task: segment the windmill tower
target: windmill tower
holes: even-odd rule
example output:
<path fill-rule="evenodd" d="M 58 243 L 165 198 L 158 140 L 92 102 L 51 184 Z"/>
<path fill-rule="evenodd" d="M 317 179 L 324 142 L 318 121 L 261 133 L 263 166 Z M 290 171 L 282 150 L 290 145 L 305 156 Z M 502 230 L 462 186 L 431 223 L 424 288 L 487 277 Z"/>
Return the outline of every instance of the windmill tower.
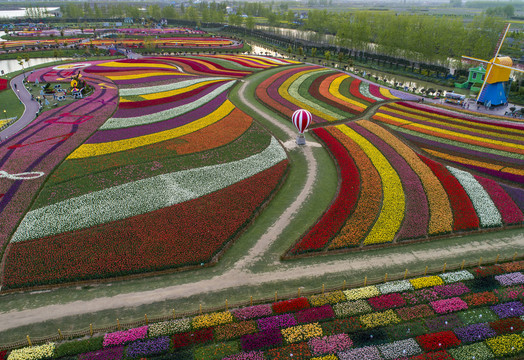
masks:
<path fill-rule="evenodd" d="M 485 77 L 477 97 L 477 103 L 481 103 L 487 106 L 496 106 L 504 104 L 507 102 L 507 96 L 504 89 L 504 85 L 509 79 L 511 71 L 512 70 L 523 72 L 523 70 L 513 66 L 512 58 L 505 56 L 499 56 L 499 53 L 510 27 L 510 23 L 507 23 L 499 39 L 493 58 L 488 61 L 466 56 L 461 56 L 464 59 L 487 64 Z"/>

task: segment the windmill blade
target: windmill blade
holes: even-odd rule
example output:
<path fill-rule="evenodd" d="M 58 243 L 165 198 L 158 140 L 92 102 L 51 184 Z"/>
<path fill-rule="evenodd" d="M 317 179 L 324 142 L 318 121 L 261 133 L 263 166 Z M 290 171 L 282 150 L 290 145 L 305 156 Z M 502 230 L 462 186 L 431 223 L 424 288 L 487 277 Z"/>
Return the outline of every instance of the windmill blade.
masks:
<path fill-rule="evenodd" d="M 505 28 L 501 34 L 501 35 L 499 38 L 494 55 L 494 58 L 497 58 L 498 55 L 505 39 L 511 25 L 510 23 L 506 23 Z"/>
<path fill-rule="evenodd" d="M 484 60 L 481 59 L 465 56 L 463 54 L 462 59 L 465 59 L 471 61 L 479 62 L 488 64 L 491 62 Z"/>

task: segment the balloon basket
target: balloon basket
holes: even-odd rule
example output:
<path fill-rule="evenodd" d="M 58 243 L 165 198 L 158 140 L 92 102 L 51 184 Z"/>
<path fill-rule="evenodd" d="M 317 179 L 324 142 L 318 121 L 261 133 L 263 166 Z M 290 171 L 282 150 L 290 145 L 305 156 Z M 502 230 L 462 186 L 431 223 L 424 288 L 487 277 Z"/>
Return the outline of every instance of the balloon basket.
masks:
<path fill-rule="evenodd" d="M 304 134 L 298 134 L 296 141 L 297 145 L 305 145 L 306 143 L 306 142 Z"/>

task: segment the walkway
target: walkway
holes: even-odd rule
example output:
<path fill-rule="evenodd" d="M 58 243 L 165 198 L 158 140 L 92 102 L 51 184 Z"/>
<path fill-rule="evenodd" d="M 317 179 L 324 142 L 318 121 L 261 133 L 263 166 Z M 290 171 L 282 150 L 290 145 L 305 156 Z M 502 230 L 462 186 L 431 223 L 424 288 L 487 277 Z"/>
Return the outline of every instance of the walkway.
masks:
<path fill-rule="evenodd" d="M 25 87 L 23 83 L 24 76 L 25 75 L 21 74 L 12 79 L 10 83 L 11 88 L 16 94 L 25 107 L 24 113 L 22 115 L 18 120 L 5 129 L 0 132 L 0 141 L 11 137 L 20 131 L 28 125 L 37 117 L 36 115 L 39 109 L 39 105 L 37 101 L 31 99 L 31 95 Z"/>

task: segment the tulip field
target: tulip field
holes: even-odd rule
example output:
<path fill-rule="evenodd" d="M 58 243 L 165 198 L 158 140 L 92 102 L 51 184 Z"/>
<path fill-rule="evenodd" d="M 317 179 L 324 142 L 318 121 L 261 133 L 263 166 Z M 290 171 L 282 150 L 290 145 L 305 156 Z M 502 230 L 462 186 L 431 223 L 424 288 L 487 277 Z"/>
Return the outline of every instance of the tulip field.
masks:
<path fill-rule="evenodd" d="M 329 360 L 455 360 L 521 358 L 524 354 L 524 262 L 520 261 L 388 282 L 356 288 L 335 290 L 306 296 L 258 304 L 158 322 L 70 341 L 53 342 L 38 346 L 27 347 L 0 354 L 2 360 L 37 359 L 134 359 L 257 360 L 302 359 Z"/>
<path fill-rule="evenodd" d="M 279 114 L 288 120 L 296 109 L 307 109 L 314 115 L 310 130 L 331 155 L 338 170 L 338 191 L 322 215 L 298 238 L 288 239 L 282 259 L 385 247 L 408 242 L 520 227 L 524 222 L 524 123 L 481 117 L 415 102 L 413 95 L 380 87 L 338 71 L 283 59 L 242 55 L 212 55 L 204 56 L 169 56 L 83 62 L 41 69 L 29 74 L 28 82 L 66 81 L 79 74 L 95 89 L 92 94 L 69 105 L 44 112 L 25 129 L 1 144 L 0 158 L 3 180 L 0 184 L 0 243 L 4 250 L 1 277 L 2 291 L 167 271 L 194 269 L 217 263 L 218 259 L 249 226 L 286 181 L 291 161 L 280 142 L 252 117 L 234 105 L 229 96 L 231 90 L 257 73 L 253 97 L 268 114 Z M 258 351 L 259 336 L 269 341 L 288 341 L 291 350 L 310 331 L 316 336 L 324 332 L 316 324 L 280 332 L 274 330 L 246 339 L 243 350 Z M 363 324 L 381 323 L 392 312 L 390 302 L 405 305 L 398 295 L 387 295 L 371 301 L 371 305 L 386 312 L 361 318 Z M 333 317 L 332 308 L 319 308 L 298 316 L 299 324 Z M 416 308 L 423 315 L 448 312 L 448 308 L 464 307 L 464 302 L 445 301 L 438 309 L 422 305 Z M 390 100 L 369 116 L 361 115 L 382 100 Z M 286 302 L 272 307 L 274 313 L 289 313 Z M 305 311 L 311 304 L 302 298 L 293 304 Z M 400 309 L 394 319 L 405 320 L 412 314 Z M 287 316 L 278 319 L 288 325 Z"/>
<path fill-rule="evenodd" d="M 329 208 L 313 227 L 290 247 L 285 257 L 397 243 L 412 240 L 513 226 L 522 226 L 524 206 L 524 124 L 515 122 L 484 119 L 453 114 L 447 111 L 412 102 L 414 96 L 365 82 L 345 74 L 314 65 L 300 65 L 275 73 L 258 84 L 256 95 L 260 102 L 287 118 L 300 107 L 313 113 L 313 132 L 333 155 L 339 169 L 340 179 L 339 192 Z M 385 99 L 407 100 L 383 105 L 372 117 L 352 120 L 372 104 Z M 474 168 L 475 174 L 465 171 Z"/>
<path fill-rule="evenodd" d="M 287 61 L 239 57 L 215 63 L 212 59 L 166 57 L 140 60 L 102 61 L 40 70 L 30 76 L 29 81 L 67 78 L 77 72 L 95 86 L 95 93 L 82 101 L 44 113 L 28 128 L 9 140 L 2 148 L 2 168 L 11 175 L 12 181 L 2 183 L 2 235 L 12 234 L 6 253 L 2 284 L 3 289 L 110 277 L 191 266 L 202 266 L 213 261 L 249 223 L 285 179 L 288 165 L 286 153 L 276 139 L 228 100 L 227 93 L 237 79 L 261 68 L 284 65 Z"/>

